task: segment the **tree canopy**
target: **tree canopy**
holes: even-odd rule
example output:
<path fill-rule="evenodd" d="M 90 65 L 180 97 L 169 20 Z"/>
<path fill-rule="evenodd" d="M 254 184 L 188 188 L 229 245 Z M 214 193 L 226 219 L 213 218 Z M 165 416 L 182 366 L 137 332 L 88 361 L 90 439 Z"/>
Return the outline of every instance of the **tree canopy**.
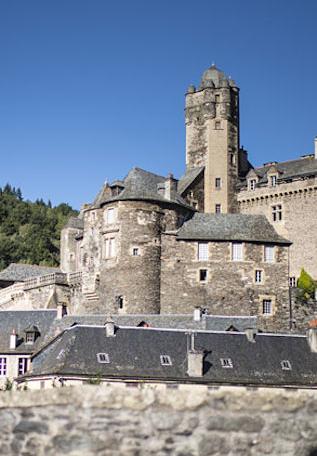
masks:
<path fill-rule="evenodd" d="M 50 266 L 55 266 L 59 264 L 60 242 L 60 233 L 63 226 L 71 215 L 76 215 L 78 211 L 74 211 L 66 202 L 52 208 L 51 202 L 45 203 L 42 199 L 38 199 L 34 202 L 23 200 L 21 189 L 13 187 L 8 183 L 2 188 L 0 188 L 0 270 L 4 268 L 13 262 L 17 262 Z"/>

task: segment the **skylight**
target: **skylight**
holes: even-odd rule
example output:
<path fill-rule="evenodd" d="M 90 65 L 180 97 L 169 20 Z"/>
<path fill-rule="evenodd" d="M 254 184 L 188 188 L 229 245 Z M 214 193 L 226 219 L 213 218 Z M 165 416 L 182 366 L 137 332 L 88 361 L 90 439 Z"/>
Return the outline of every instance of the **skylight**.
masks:
<path fill-rule="evenodd" d="M 222 367 L 225 368 L 233 368 L 233 364 L 231 359 L 229 358 L 222 358 L 220 359 Z"/>
<path fill-rule="evenodd" d="M 97 359 L 99 363 L 110 363 L 109 355 L 106 353 L 97 353 Z"/>
<path fill-rule="evenodd" d="M 160 359 L 161 365 L 166 366 L 168 366 L 172 365 L 171 359 L 169 355 L 160 355 Z"/>

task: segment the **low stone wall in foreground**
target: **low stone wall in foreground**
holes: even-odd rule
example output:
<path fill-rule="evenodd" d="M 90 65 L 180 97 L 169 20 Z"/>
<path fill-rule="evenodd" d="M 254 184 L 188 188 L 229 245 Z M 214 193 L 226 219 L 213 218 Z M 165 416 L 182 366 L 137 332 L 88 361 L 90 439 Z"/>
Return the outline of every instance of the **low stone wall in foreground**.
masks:
<path fill-rule="evenodd" d="M 311 451 L 317 447 L 317 391 L 295 390 L 228 388 L 210 389 L 198 386 L 184 386 L 174 389 L 163 386 L 126 387 L 122 385 L 85 386 L 58 388 L 47 390 L 0 393 L 0 454 L 8 456 L 56 456 L 60 455 L 79 456 L 121 456 L 164 456 L 255 455 L 303 456 L 317 454 Z"/>

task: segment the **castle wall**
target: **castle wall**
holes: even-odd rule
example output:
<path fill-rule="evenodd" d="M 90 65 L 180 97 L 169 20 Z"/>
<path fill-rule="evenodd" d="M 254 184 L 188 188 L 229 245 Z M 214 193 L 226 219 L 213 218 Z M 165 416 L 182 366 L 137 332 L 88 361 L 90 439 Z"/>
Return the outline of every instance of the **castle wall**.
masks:
<path fill-rule="evenodd" d="M 240 191 L 237 196 L 240 213 L 257 214 L 264 214 L 273 225 L 277 232 L 294 243 L 290 248 L 290 276 L 298 278 L 302 267 L 303 267 L 317 280 L 317 261 L 316 257 L 317 247 L 317 213 L 316 208 L 317 186 L 317 178 L 309 178 L 311 179 L 301 180 L 279 184 L 275 187 L 263 187 L 257 188 L 253 191 L 247 190 Z M 274 222 L 272 218 L 272 206 L 282 204 L 282 220 Z"/>
<path fill-rule="evenodd" d="M 231 242 L 208 242 L 209 261 L 198 261 L 198 242 L 192 241 L 177 241 L 175 235 L 164 235 L 162 239 L 161 301 L 161 313 L 191 313 L 195 307 L 200 306 L 207 309 L 210 314 L 219 315 L 259 315 L 259 327 L 264 330 L 289 329 L 288 265 L 288 248 L 281 246 L 276 246 L 276 263 L 265 263 L 263 257 L 264 245 L 249 243 L 244 243 L 244 261 L 231 261 Z M 263 299 L 272 299 L 273 305 L 273 316 L 263 316 Z M 255 269 L 261 270 L 264 278 L 263 284 L 255 284 Z M 200 282 L 199 269 L 207 269 L 207 282 Z"/>
<path fill-rule="evenodd" d="M 83 456 L 103 456 L 126 455 L 153 456 L 169 454 L 174 455 L 240 455 L 249 456 L 262 455 L 307 456 L 315 454 L 317 437 L 317 398 L 314 390 L 291 390 L 267 388 L 254 389 L 222 387 L 217 389 L 198 386 L 181 385 L 177 388 L 170 389 L 167 385 L 141 385 L 131 388 L 119 384 L 95 386 L 89 385 L 70 388 L 57 388 L 39 391 L 3 392 L 0 396 L 0 414 L 1 426 L 0 443 L 2 454 L 9 456 L 23 455 L 42 456 L 70 455 Z"/>

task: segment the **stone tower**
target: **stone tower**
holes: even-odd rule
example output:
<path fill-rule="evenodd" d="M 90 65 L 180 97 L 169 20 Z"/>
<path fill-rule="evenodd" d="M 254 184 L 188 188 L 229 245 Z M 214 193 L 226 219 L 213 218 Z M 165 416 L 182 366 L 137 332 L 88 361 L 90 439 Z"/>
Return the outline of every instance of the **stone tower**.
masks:
<path fill-rule="evenodd" d="M 213 65 L 203 73 L 200 85 L 197 90 L 193 85 L 189 86 L 186 96 L 186 162 L 187 170 L 199 167 L 205 166 L 204 193 L 204 212 L 215 213 L 219 212 L 223 213 L 236 212 L 235 188 L 239 173 L 239 162 L 244 161 L 243 153 L 240 154 L 239 141 L 239 89 L 236 84 L 214 65 Z"/>

